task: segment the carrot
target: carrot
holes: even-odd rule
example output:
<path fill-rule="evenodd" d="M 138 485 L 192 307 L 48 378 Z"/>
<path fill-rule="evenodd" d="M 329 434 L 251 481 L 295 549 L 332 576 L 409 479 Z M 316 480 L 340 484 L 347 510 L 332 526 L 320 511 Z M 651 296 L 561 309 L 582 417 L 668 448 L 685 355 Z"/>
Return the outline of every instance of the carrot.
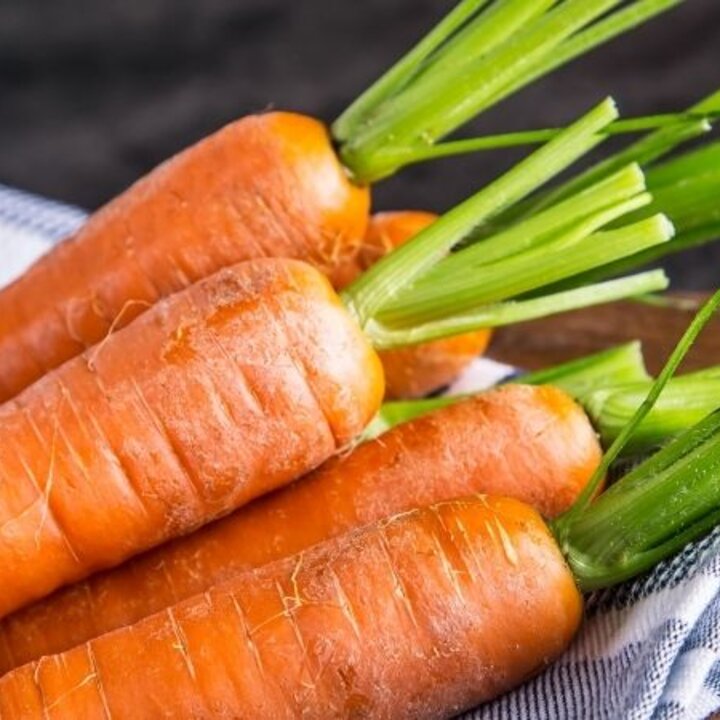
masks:
<path fill-rule="evenodd" d="M 491 698 L 538 672 L 564 650 L 581 622 L 582 599 L 550 532 L 536 512 L 515 500 L 475 497 L 410 512 L 372 525 L 307 552 L 248 573 L 132 626 L 97 638 L 66 653 L 48 657 L 10 673 L 0 680 L 0 717 L 61 719 L 189 717 L 308 718 L 444 718 Z"/>
<path fill-rule="evenodd" d="M 369 202 L 368 189 L 350 183 L 331 146 L 326 129 L 316 120 L 294 114 L 277 112 L 240 119 L 163 164 L 95 214 L 73 237 L 53 249 L 13 284 L 0 292 L 0 355 L 3 359 L 0 399 L 10 397 L 48 371 L 103 339 L 111 328 L 119 329 L 161 298 L 238 261 L 271 256 L 308 260 L 332 275 L 332 269 L 365 231 Z"/>
<path fill-rule="evenodd" d="M 309 471 L 352 440 L 377 410 L 384 389 L 379 361 L 323 276 L 304 263 L 267 259 L 236 265 L 161 302 L 125 329 L 46 376 L 14 400 L 0 407 L 0 587 L 0 616 L 66 584 L 197 527 Z"/>
<path fill-rule="evenodd" d="M 111 329 L 119 329 L 157 300 L 238 261 L 269 256 L 298 258 L 313 263 L 331 277 L 356 253 L 366 228 L 369 203 L 368 183 L 416 161 L 417 139 L 424 148 L 521 86 L 676 3 L 670 0 L 608 13 L 621 0 L 573 0 L 555 11 L 546 0 L 534 0 L 522 9 L 485 10 L 477 0 L 463 0 L 424 40 L 355 102 L 329 130 L 318 120 L 284 111 L 251 116 L 236 121 L 163 164 L 100 210 L 75 234 L 34 265 L 22 278 L 0 292 L 0 401 L 12 397 L 44 374 L 103 339 Z M 442 97 L 433 89 L 439 78 L 452 87 L 462 69 L 450 60 L 458 55 L 469 63 L 475 58 L 485 58 L 470 84 L 477 90 L 471 99 L 464 88 Z M 409 117 L 393 118 L 392 107 L 402 106 Z M 519 31 L 525 32 L 522 54 L 514 41 Z M 440 116 L 445 128 L 432 134 L 429 129 Z M 450 119 L 450 108 L 471 112 Z M 378 131 L 384 139 L 379 148 L 373 137 Z M 537 61 L 531 71 L 526 65 L 526 57 Z"/>
<path fill-rule="evenodd" d="M 385 373 L 387 399 L 422 397 L 449 384 L 487 347 L 491 334 L 490 329 L 481 329 L 477 331 L 414 346 L 381 352 L 380 356 Z M 358 273 L 368 268 L 393 249 L 404 243 L 437 219 L 436 214 L 420 211 L 379 212 L 371 217 L 362 248 L 355 263 Z"/>
<path fill-rule="evenodd" d="M 693 321 L 648 395 L 572 507 L 548 526 L 532 508 L 516 500 L 480 495 L 433 505 L 369 525 L 292 557 L 255 569 L 127 628 L 117 630 L 63 653 L 23 666 L 0 679 L 0 717 L 51 718 L 251 717 L 255 718 L 448 717 L 490 699 L 539 672 L 567 647 L 582 622 L 582 590 L 607 587 L 642 573 L 720 523 L 720 412 L 715 412 L 629 474 L 591 504 L 603 473 L 650 410 L 700 331 L 720 305 L 718 291 Z"/>
<path fill-rule="evenodd" d="M 299 261 L 264 259 L 228 268 L 154 306 L 127 327 L 49 374 L 0 409 L 0 478 L 0 586 L 8 586 L 0 601 L 0 617 L 65 585 L 222 516 L 259 495 L 302 476 L 357 436 L 378 409 L 384 387 L 379 360 L 370 346 L 388 348 L 600 302 L 666 287 L 666 277 L 659 271 L 585 287 L 572 287 L 572 277 L 578 272 L 668 239 L 673 230 L 662 215 L 602 233 L 594 231 L 648 201 L 642 173 L 633 167 L 513 227 L 510 233 L 531 243 L 542 240 L 542 251 L 514 252 L 502 281 L 482 267 L 457 270 L 456 263 L 476 254 L 474 246 L 450 253 L 483 218 L 529 193 L 602 140 L 597 133 L 618 117 L 613 102 L 606 100 L 505 174 L 376 264 L 343 292 L 342 302 L 319 272 Z M 518 300 L 514 296 L 543 288 L 553 279 L 571 283 L 571 288 Z M 439 271 L 443 292 L 428 305 L 426 279 Z M 483 244 L 513 248 L 505 232 Z M 573 241 L 565 235 L 570 223 Z"/>
<path fill-rule="evenodd" d="M 243 571 L 305 550 L 310 546 L 357 527 L 412 508 L 478 492 L 510 496 L 533 505 L 549 518 L 557 515 L 571 505 L 599 463 L 600 451 L 594 432 L 581 409 L 563 392 L 554 388 L 515 385 L 498 389 L 398 426 L 376 440 L 361 445 L 350 454 L 335 457 L 298 482 L 262 498 L 219 521 L 131 561 L 114 570 L 92 577 L 0 621 L 0 674 L 43 655 L 57 653 L 171 606 Z"/>

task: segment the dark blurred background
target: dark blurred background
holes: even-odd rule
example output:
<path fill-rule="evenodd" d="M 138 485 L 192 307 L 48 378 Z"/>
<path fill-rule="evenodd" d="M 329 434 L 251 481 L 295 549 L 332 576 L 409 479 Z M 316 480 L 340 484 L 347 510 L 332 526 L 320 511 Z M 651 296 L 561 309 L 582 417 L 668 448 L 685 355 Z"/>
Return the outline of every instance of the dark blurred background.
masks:
<path fill-rule="evenodd" d="M 329 120 L 454 4 L 450 0 L 109 0 L 0 0 L 0 181 L 88 208 L 95 208 L 167 156 L 240 115 L 270 107 L 300 110 Z M 611 92 L 628 115 L 684 109 L 720 84 L 720 0 L 688 0 L 679 8 L 601 48 L 505 102 L 468 128 L 468 132 L 490 132 L 563 124 Z M 422 207 L 441 211 L 508 166 L 516 155 L 502 152 L 417 167 L 380 186 L 375 194 L 377 208 Z M 697 250 L 668 262 L 677 287 L 707 288 L 720 283 L 720 243 L 715 247 Z"/>

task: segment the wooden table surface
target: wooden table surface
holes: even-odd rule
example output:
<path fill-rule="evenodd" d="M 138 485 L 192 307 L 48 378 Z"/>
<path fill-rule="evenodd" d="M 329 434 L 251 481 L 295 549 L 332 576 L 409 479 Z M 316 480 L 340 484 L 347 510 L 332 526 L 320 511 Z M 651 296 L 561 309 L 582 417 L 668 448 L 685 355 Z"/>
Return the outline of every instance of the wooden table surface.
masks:
<path fill-rule="evenodd" d="M 620 302 L 499 329 L 492 342 L 489 354 L 492 358 L 523 368 L 536 369 L 578 357 L 634 339 L 641 339 L 649 370 L 654 373 L 659 370 L 694 315 L 697 308 L 708 295 L 700 293 L 686 294 L 672 296 L 681 307 L 660 307 L 638 302 Z M 720 364 L 720 314 L 705 329 L 688 356 L 684 368 L 688 370 L 714 364 Z"/>

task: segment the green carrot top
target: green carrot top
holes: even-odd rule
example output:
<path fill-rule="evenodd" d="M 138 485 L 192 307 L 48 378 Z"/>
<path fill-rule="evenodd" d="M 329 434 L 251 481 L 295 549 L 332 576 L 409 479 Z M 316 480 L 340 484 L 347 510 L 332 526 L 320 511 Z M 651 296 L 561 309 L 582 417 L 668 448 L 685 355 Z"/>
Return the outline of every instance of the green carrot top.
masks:
<path fill-rule="evenodd" d="M 346 165 L 359 182 L 370 182 L 392 174 L 405 165 L 432 157 L 507 145 L 507 138 L 484 139 L 470 149 L 449 143 L 447 148 L 437 142 L 463 124 L 528 84 L 601 44 L 678 4 L 683 0 L 527 0 L 461 0 L 436 27 L 356 100 L 333 124 L 332 133 Z"/>
<path fill-rule="evenodd" d="M 622 218 L 652 202 L 641 169 L 633 163 L 570 196 L 475 240 L 475 234 L 557 175 L 605 139 L 607 127 L 617 120 L 618 114 L 614 102 L 608 98 L 503 175 L 453 209 L 369 269 L 342 294 L 346 304 L 377 348 L 404 346 L 462 333 L 480 327 L 498 326 L 666 288 L 667 280 L 661 270 L 590 285 L 575 280 L 589 271 L 667 241 L 673 236 L 673 225 L 659 211 L 634 223 L 624 223 Z"/>
<path fill-rule="evenodd" d="M 551 526 L 581 588 L 587 590 L 609 586 L 636 576 L 677 551 L 690 541 L 698 538 L 720 523 L 720 411 L 715 411 L 613 485 L 597 499 L 593 500 L 598 487 L 610 466 L 622 451 L 625 444 L 648 414 L 701 330 L 720 306 L 719 290 L 698 313 L 640 406 L 606 453 L 599 467 L 573 506 L 553 522 Z"/>

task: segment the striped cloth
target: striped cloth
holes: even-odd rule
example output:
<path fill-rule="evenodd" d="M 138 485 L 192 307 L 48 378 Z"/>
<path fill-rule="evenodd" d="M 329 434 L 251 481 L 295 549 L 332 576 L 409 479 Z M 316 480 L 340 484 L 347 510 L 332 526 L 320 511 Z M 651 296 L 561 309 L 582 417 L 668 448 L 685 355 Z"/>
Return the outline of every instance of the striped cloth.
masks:
<path fill-rule="evenodd" d="M 720 529 L 703 541 L 695 544 L 642 579 L 588 597 L 586 624 L 570 650 L 548 670 L 519 689 L 464 716 L 462 720 L 500 720 L 522 718 L 545 720 L 704 720 L 720 709 Z M 0 186 L 0 286 L 11 280 L 51 244 L 77 227 L 85 216 L 81 210 Z M 478 360 L 451 389 L 454 393 L 481 389 L 513 373 L 513 368 L 486 360 Z"/>

